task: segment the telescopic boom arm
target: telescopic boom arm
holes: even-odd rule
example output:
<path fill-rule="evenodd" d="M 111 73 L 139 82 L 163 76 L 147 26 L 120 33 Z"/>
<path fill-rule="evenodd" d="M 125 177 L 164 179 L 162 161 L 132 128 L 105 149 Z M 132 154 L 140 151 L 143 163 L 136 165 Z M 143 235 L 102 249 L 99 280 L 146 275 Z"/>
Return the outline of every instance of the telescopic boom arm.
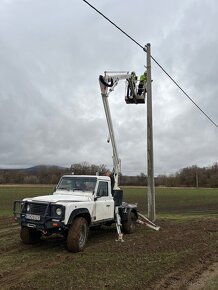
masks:
<path fill-rule="evenodd" d="M 99 80 L 101 91 L 102 98 L 108 126 L 109 132 L 109 137 L 108 141 L 111 140 L 112 147 L 113 153 L 113 166 L 114 184 L 114 188 L 111 189 L 115 191 L 119 189 L 119 175 L 121 167 L 121 162 L 119 158 L 116 143 L 111 116 L 109 104 L 108 99 L 109 95 L 114 89 L 120 80 L 127 80 L 128 84 L 127 93 L 125 99 L 127 104 L 135 103 L 136 104 L 141 103 L 145 103 L 146 84 L 140 87 L 140 84 L 137 88 L 137 78 L 134 72 L 130 73 L 122 74 L 117 74 L 113 72 L 110 72 L 111 75 L 108 75 L 109 72 L 105 72 L 104 76 L 100 75 Z M 121 220 L 119 212 L 119 206 L 115 206 L 115 210 L 116 224 L 118 235 L 118 241 L 123 241 L 123 235 L 121 231 Z M 161 228 L 157 226 L 150 221 L 143 215 L 138 213 L 139 217 L 143 220 L 137 220 L 138 223 L 143 224 L 153 229 L 158 230 Z M 139 93 L 139 87 L 144 93 Z"/>
<path fill-rule="evenodd" d="M 119 175 L 121 168 L 121 161 L 119 158 L 116 143 L 115 136 L 113 128 L 112 120 L 108 100 L 109 95 L 114 89 L 120 80 L 128 80 L 129 85 L 132 91 L 133 95 L 135 94 L 136 82 L 136 78 L 135 73 L 117 74 L 107 75 L 107 72 L 105 72 L 105 76 L 100 75 L 99 80 L 104 108 L 106 116 L 109 133 L 109 136 L 111 141 L 113 153 L 113 164 L 114 184 L 114 188 L 112 189 L 119 189 Z"/>

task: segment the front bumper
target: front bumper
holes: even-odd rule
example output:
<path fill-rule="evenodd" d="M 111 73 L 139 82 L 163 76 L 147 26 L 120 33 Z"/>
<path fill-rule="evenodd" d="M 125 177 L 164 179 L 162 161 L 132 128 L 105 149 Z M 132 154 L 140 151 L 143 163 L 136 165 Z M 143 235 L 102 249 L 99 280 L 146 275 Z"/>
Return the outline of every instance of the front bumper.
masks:
<path fill-rule="evenodd" d="M 34 228 L 45 233 L 50 233 L 59 231 L 65 228 L 64 220 L 65 212 L 65 208 L 63 205 L 59 205 L 52 203 L 45 202 L 21 201 L 14 201 L 13 212 L 14 218 L 21 226 L 25 226 L 29 227 Z M 62 212 L 59 216 L 56 212 L 57 208 Z"/>

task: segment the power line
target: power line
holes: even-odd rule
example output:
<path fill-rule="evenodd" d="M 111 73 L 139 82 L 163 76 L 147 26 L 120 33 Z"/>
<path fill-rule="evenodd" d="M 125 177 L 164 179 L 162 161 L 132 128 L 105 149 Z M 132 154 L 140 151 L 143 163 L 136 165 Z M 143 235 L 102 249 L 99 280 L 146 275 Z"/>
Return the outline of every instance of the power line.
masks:
<path fill-rule="evenodd" d="M 185 92 L 182 88 L 169 74 L 157 61 L 156 59 L 155 59 L 151 56 L 152 59 L 161 69 L 171 80 L 183 93 L 200 111 L 208 118 L 208 120 L 218 128 L 218 125 L 203 111 L 191 97 Z"/>
<path fill-rule="evenodd" d="M 134 42 L 140 47 L 144 50 L 144 47 L 141 45 L 134 39 L 123 30 L 119 27 L 112 21 L 101 12 L 87 1 L 85 0 L 83 0 L 83 1 L 98 13 L 109 22 L 124 34 L 131 40 Z"/>
<path fill-rule="evenodd" d="M 159 67 L 170 79 L 183 93 L 205 116 L 213 125 L 218 128 L 218 125 L 203 111 L 200 107 L 182 88 L 170 75 L 160 64 L 152 55 L 151 57 L 152 59 Z M 109 22 L 119 30 L 125 35 L 132 41 L 136 44 L 146 52 L 146 46 L 143 46 L 132 37 L 128 34 L 122 29 L 118 26 L 101 12 L 87 1 L 85 0 L 83 0 L 83 1 L 98 13 Z"/>

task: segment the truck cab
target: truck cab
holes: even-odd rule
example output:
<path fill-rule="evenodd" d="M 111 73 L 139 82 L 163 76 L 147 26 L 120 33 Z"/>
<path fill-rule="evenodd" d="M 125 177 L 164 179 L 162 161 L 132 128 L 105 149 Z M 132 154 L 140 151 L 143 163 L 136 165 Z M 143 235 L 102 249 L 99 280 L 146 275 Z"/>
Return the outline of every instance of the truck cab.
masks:
<path fill-rule="evenodd" d="M 114 219 L 114 200 L 112 194 L 110 177 L 106 176 L 101 176 L 71 175 L 64 175 L 60 180 L 58 184 L 55 189 L 54 196 L 58 196 L 60 197 L 64 195 L 73 199 L 75 203 L 73 203 L 76 208 L 81 208 L 81 206 L 85 206 L 89 211 L 91 218 L 91 223 L 93 224 L 100 221 Z M 66 222 L 72 210 L 72 203 L 69 203 L 67 209 L 65 220 Z M 76 204 L 75 198 L 78 200 Z"/>

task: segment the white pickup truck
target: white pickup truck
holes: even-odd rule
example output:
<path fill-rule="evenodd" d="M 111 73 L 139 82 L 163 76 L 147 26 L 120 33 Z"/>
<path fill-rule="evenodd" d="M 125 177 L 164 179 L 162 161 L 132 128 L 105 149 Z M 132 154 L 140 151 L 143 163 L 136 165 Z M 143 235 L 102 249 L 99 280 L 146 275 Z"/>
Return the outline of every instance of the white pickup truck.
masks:
<path fill-rule="evenodd" d="M 21 201 L 15 201 L 13 210 L 15 219 L 21 226 L 20 236 L 23 243 L 28 244 L 38 243 L 42 235 L 48 236 L 54 233 L 59 233 L 67 237 L 67 247 L 69 251 L 76 252 L 82 251 L 86 245 L 89 229 L 91 227 L 103 225 L 109 225 L 116 223 L 118 234 L 122 236 L 120 229 L 121 228 L 123 233 L 128 234 L 134 232 L 137 219 L 138 219 L 138 212 L 136 204 L 128 204 L 122 201 L 123 193 L 121 189 L 112 190 L 111 181 L 110 177 L 106 176 L 64 175 L 60 180 L 52 195 L 48 195 L 31 198 L 26 198 Z"/>

